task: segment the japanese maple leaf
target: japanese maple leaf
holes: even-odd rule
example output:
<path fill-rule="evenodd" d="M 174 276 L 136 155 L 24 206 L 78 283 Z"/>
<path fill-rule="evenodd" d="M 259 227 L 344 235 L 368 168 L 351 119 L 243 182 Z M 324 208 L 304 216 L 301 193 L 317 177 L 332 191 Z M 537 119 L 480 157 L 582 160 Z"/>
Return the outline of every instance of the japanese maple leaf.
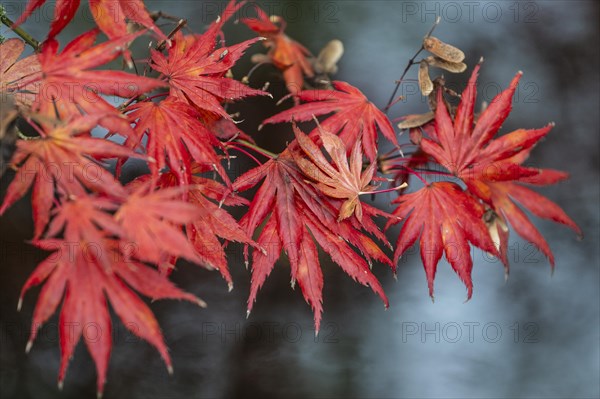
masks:
<path fill-rule="evenodd" d="M 352 278 L 364 285 L 370 286 L 382 299 L 387 306 L 388 302 L 380 284 L 371 271 L 369 265 L 372 258 L 391 265 L 389 260 L 376 243 L 362 232 L 366 231 L 372 234 L 377 228 L 371 219 L 377 212 L 370 207 L 363 206 L 363 220 L 364 228 L 352 219 L 348 219 L 338 222 L 339 207 L 332 201 L 318 192 L 306 179 L 294 162 L 288 150 L 277 157 L 239 177 L 234 184 L 234 190 L 244 191 L 263 182 L 258 189 L 250 205 L 248 213 L 239 222 L 249 235 L 260 230 L 261 223 L 266 222 L 256 241 L 267 252 L 253 251 L 251 292 L 248 301 L 248 313 L 252 308 L 258 291 L 272 270 L 283 249 L 290 260 L 292 285 L 298 282 L 305 299 L 311 306 L 314 312 L 315 328 L 318 333 L 322 312 L 322 298 L 323 278 L 315 242 Z M 363 256 L 359 255 L 357 249 Z"/>
<path fill-rule="evenodd" d="M 67 120 L 82 113 L 102 116 L 100 124 L 113 132 L 118 132 L 125 135 L 132 133 L 129 122 L 119 111 L 100 96 L 100 94 L 122 97 L 133 97 L 165 85 L 161 81 L 120 71 L 106 70 L 91 70 L 92 68 L 103 65 L 113 60 L 122 52 L 125 45 L 141 33 L 132 34 L 108 41 L 94 46 L 98 31 L 92 30 L 81 35 L 65 46 L 62 52 L 58 53 L 59 43 L 54 39 L 46 40 L 38 57 L 42 71 L 39 90 L 33 105 L 35 111 L 45 116 Z"/>
<path fill-rule="evenodd" d="M 213 23 L 203 35 L 196 36 L 192 35 L 184 36 L 180 32 L 174 36 L 172 45 L 167 51 L 167 55 L 155 50 L 152 51 L 152 68 L 164 75 L 170 87 L 170 94 L 197 107 L 205 112 L 216 114 L 225 118 L 232 119 L 222 106 L 222 102 L 240 99 L 248 96 L 265 95 L 269 93 L 253 89 L 233 79 L 224 76 L 231 69 L 244 53 L 247 48 L 260 39 L 252 39 L 232 46 L 217 48 L 217 38 L 222 26 L 239 7 L 243 3 L 230 2 L 224 12 L 223 17 Z"/>
<path fill-rule="evenodd" d="M 231 275 L 228 269 L 224 246 L 219 239 L 249 244 L 255 247 L 259 247 L 238 223 L 220 204 L 234 206 L 248 204 L 247 200 L 235 195 L 230 195 L 230 189 L 216 181 L 196 174 L 211 171 L 209 166 L 201 164 L 192 164 L 192 176 L 189 183 L 189 189 L 186 193 L 186 201 L 195 206 L 198 210 L 200 215 L 198 219 L 186 224 L 186 233 L 189 240 L 201 260 L 200 265 L 213 269 L 217 269 L 227 282 L 230 290 L 234 287 Z M 156 186 L 161 189 L 178 186 L 178 176 L 172 172 L 161 174 Z M 149 174 L 136 179 L 136 185 L 152 178 Z"/>
<path fill-rule="evenodd" d="M 161 40 L 167 40 L 167 38 L 158 28 L 148 13 L 142 0 L 90 0 L 89 4 L 92 15 L 98 26 L 110 39 L 120 38 L 124 36 L 128 33 L 126 20 L 130 20 L 143 26 L 154 32 Z M 80 4 L 80 0 L 57 0 L 55 5 L 54 16 L 48 36 L 49 40 L 53 38 L 64 29 L 73 18 Z M 14 25 L 18 25 L 25 21 L 35 10 L 44 4 L 47 0 L 29 0 L 29 1 L 23 13 Z"/>
<path fill-rule="evenodd" d="M 267 55 L 274 66 L 283 72 L 283 76 L 288 90 L 291 94 L 296 95 L 303 89 L 304 81 L 304 76 L 310 77 L 314 77 L 314 69 L 312 63 L 307 59 L 314 57 L 304 46 L 292 39 L 284 33 L 286 25 L 282 18 L 277 16 L 269 17 L 262 9 L 255 7 L 258 18 L 242 18 L 241 21 L 258 34 L 267 38 L 264 44 L 270 49 Z M 279 26 L 274 22 L 280 22 Z"/>
<path fill-rule="evenodd" d="M 154 185 L 151 180 L 142 184 L 131 185 L 129 194 L 115 214 L 115 218 L 124 231 L 124 237 L 136 246 L 132 256 L 136 259 L 160 265 L 164 262 L 168 262 L 170 257 L 180 257 L 198 264 L 202 264 L 202 259 L 184 233 L 182 227 L 187 224 L 197 221 L 203 217 L 203 210 L 194 204 L 182 200 L 181 196 L 189 188 L 185 187 L 172 187 L 153 191 Z"/>
<path fill-rule="evenodd" d="M 125 259 L 118 242 L 107 237 L 120 234 L 122 230 L 108 211 L 114 210 L 117 204 L 102 198 L 84 196 L 64 202 L 57 210 L 57 215 L 49 227 L 49 235 L 57 235 L 64 230 L 63 239 L 50 239 L 33 242 L 37 247 L 53 252 L 48 258 L 38 265 L 24 285 L 19 302 L 19 309 L 24 295 L 31 287 L 43 284 L 33 315 L 31 334 L 26 349 L 29 353 L 40 327 L 54 314 L 62 300 L 58 327 L 61 352 L 61 361 L 58 381 L 61 388 L 65 378 L 69 360 L 73 355 L 77 344 L 82 338 L 96 365 L 98 395 L 102 396 L 112 344 L 112 327 L 106 299 L 110 302 L 112 308 L 128 329 L 157 348 L 171 373 L 171 361 L 157 321 L 146 304 L 135 294 L 134 290 L 155 300 L 170 298 L 190 301 L 204 307 L 205 303 L 193 295 L 181 291 L 155 269 L 144 264 Z"/>
<path fill-rule="evenodd" d="M 541 249 L 553 266 L 554 258 L 546 242 L 524 214 L 511 200 L 515 200 L 538 216 L 566 225 L 581 235 L 579 228 L 556 204 L 517 183 L 552 184 L 563 179 L 567 176 L 559 172 L 522 166 L 535 144 L 546 135 L 554 125 L 550 124 L 544 128 L 531 130 L 520 129 L 493 139 L 510 112 L 512 105 L 512 98 L 521 75 L 520 71 L 513 79 L 508 89 L 499 94 L 479 116 L 475 125 L 473 116 L 476 93 L 476 82 L 479 64 L 474 70 L 467 87 L 463 93 L 454 120 L 451 119 L 439 91 L 435 122 L 435 134 L 430 138 L 422 138 L 421 148 L 438 162 L 464 181 L 471 192 L 489 204 L 504 222 L 507 218 L 518 234 Z M 501 248 L 502 258 L 506 260 L 506 247 Z"/>
<path fill-rule="evenodd" d="M 88 190 L 118 197 L 126 195 L 126 191 L 110 172 L 89 156 L 104 158 L 117 157 L 141 157 L 129 149 L 107 140 L 90 137 L 89 132 L 98 122 L 98 116 L 83 116 L 66 123 L 59 123 L 51 129 L 47 123 L 40 138 L 19 141 L 11 162 L 17 169 L 16 175 L 8 188 L 0 210 L 0 214 L 25 195 L 33 185 L 32 204 L 34 223 L 34 237 L 37 238 L 41 235 L 49 220 L 55 194 L 55 190 L 64 195 L 82 195 Z"/>
<path fill-rule="evenodd" d="M 438 262 L 444 253 L 451 266 L 466 286 L 468 291 L 468 298 L 472 297 L 472 287 L 471 272 L 473 264 L 470 252 L 469 242 L 495 256 L 499 255 L 482 218 L 485 209 L 475 198 L 466 193 L 456 184 L 448 182 L 439 182 L 430 184 L 415 192 L 402 195 L 392 202 L 399 204 L 392 214 L 405 219 L 396 244 L 394 258 L 395 264 L 404 252 L 413 245 L 420 236 L 420 251 L 428 282 L 430 296 L 433 298 L 433 285 Z M 391 219 L 387 227 L 399 221 Z"/>
<path fill-rule="evenodd" d="M 370 185 L 377 163 L 371 163 L 363 173 L 362 168 L 363 164 L 360 140 L 355 143 L 349 160 L 348 160 L 344 143 L 338 136 L 322 131 L 319 136 L 325 149 L 333 161 L 333 166 L 323 154 L 318 146 L 294 125 L 296 139 L 303 152 L 294 157 L 296 163 L 305 175 L 312 177 L 316 182 L 316 188 L 325 195 L 335 198 L 345 200 L 341 207 L 338 220 L 346 219 L 354 213 L 357 219 L 362 223 L 362 207 L 358 196 L 374 190 L 376 186 Z"/>
<path fill-rule="evenodd" d="M 362 147 L 365 155 L 370 161 L 374 161 L 377 155 L 377 129 L 379 128 L 385 137 L 396 146 L 398 145 L 394 130 L 388 118 L 356 88 L 345 82 L 335 81 L 331 83 L 336 90 L 307 90 L 297 93 L 298 98 L 306 103 L 291 108 L 265 120 L 263 124 L 279 123 L 292 120 L 299 121 L 308 121 L 317 116 L 335 113 L 321 123 L 321 129 L 340 136 L 346 146 L 346 150 L 350 152 L 357 141 L 362 140 Z M 311 134 L 317 134 L 315 129 Z"/>
<path fill-rule="evenodd" d="M 470 191 L 490 205 L 498 219 L 498 226 L 494 226 L 500 235 L 497 244 L 508 274 L 509 268 L 507 250 L 508 229 L 506 227 L 508 222 L 519 235 L 539 248 L 548 259 L 553 269 L 555 264 L 554 256 L 545 239 L 532 223 L 524 212 L 519 208 L 518 203 L 536 216 L 568 226 L 580 236 L 584 235 L 578 225 L 555 203 L 527 187 L 555 184 L 568 178 L 568 174 L 563 172 L 550 169 L 538 169 L 521 167 L 521 169 L 535 172 L 535 174 L 528 173 L 509 181 L 499 181 L 487 178 L 485 174 L 478 178 L 465 180 Z M 526 160 L 532 148 L 520 152 L 514 156 L 493 164 L 493 170 L 509 170 L 511 166 L 520 164 Z M 506 237 L 502 237 L 503 229 Z"/>
<path fill-rule="evenodd" d="M 16 105 L 21 108 L 28 108 L 34 99 L 34 94 L 38 92 L 37 84 L 33 83 L 23 84 L 23 81 L 35 79 L 40 73 L 40 65 L 38 61 L 37 55 L 31 55 L 18 61 L 19 57 L 24 50 L 25 43 L 19 39 L 10 39 L 0 44 L 0 53 L 3 57 L 0 61 L 0 95 L 12 94 Z"/>
<path fill-rule="evenodd" d="M 498 180 L 512 179 L 517 176 L 534 173 L 530 170 L 524 169 L 515 164 L 511 170 L 490 168 L 493 163 L 511 157 L 520 151 L 530 148 L 549 132 L 551 125 L 541 129 L 531 130 L 519 129 L 492 141 L 494 137 L 509 114 L 512 107 L 511 101 L 522 74 L 521 71 L 515 76 L 507 89 L 494 98 L 487 109 L 481 113 L 476 124 L 474 124 L 474 107 L 476 95 L 476 80 L 480 65 L 477 65 L 463 93 L 453 121 L 443 100 L 441 89 L 437 94 L 437 105 L 435 115 L 435 129 L 427 131 L 432 138 L 422 138 L 421 146 L 424 151 L 432 156 L 443 166 L 460 178 L 467 179 L 477 178 L 485 174 L 487 178 Z"/>
<path fill-rule="evenodd" d="M 170 169 L 178 178 L 180 185 L 188 185 L 192 179 L 191 162 L 193 160 L 199 163 L 206 163 L 219 172 L 222 178 L 229 182 L 229 179 L 219 157 L 215 151 L 215 147 L 222 147 L 221 143 L 214 134 L 207 129 L 200 121 L 201 116 L 196 109 L 187 103 L 183 102 L 172 96 L 168 97 L 160 102 L 139 102 L 128 107 L 130 120 L 135 122 L 135 137 L 129 136 L 127 145 L 135 148 L 140 144 L 145 134 L 148 138 L 146 147 L 148 155 L 157 161 L 149 164 L 152 173 L 155 179 L 158 178 L 159 171 L 168 165 Z"/>

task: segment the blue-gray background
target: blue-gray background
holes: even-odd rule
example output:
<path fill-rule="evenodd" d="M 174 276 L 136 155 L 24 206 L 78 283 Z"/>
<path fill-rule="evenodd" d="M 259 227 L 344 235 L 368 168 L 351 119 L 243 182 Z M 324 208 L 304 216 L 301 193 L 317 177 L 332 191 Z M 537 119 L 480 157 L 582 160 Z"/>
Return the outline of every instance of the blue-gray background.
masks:
<path fill-rule="evenodd" d="M 313 337 L 312 314 L 299 293 L 289 288 L 289 266 L 281 261 L 263 288 L 250 318 L 245 319 L 245 301 L 248 291 L 249 272 L 245 270 L 238 246 L 230 249 L 230 263 L 236 286 L 231 294 L 218 275 L 184 263 L 173 276 L 178 284 L 209 302 L 207 310 L 167 301 L 151 305 L 161 324 L 174 361 L 175 375 L 169 378 L 157 353 L 148 345 L 131 338 L 118 323 L 106 390 L 106 398 L 287 397 L 599 397 L 599 372 L 599 185 L 598 150 L 599 124 L 598 2 L 588 1 L 553 1 L 521 2 L 273 1 L 260 3 L 268 10 L 288 19 L 288 32 L 315 53 L 333 37 L 343 40 L 346 51 L 336 78 L 358 86 L 374 103 L 383 106 L 406 63 L 438 14 L 443 20 L 435 35 L 464 49 L 470 69 L 481 55 L 486 59 L 480 77 L 479 100 L 490 100 L 500 87 L 505 87 L 517 70 L 525 71 L 512 114 L 503 127 L 504 133 L 520 127 L 535 128 L 554 120 L 556 127 L 532 155 L 530 165 L 562 169 L 572 173 L 572 180 L 541 190 L 569 213 L 587 234 L 582 243 L 566 228 L 535 219 L 557 257 L 554 276 L 542 255 L 513 235 L 511 239 L 511 277 L 505 285 L 501 265 L 474 251 L 474 299 L 464 304 L 465 289 L 445 261 L 440 263 L 436 283 L 436 303 L 429 299 L 423 270 L 417 253 L 409 256 L 400 264 L 397 283 L 383 265 L 374 266 L 391 300 L 387 312 L 369 289 L 357 285 L 323 257 L 325 277 L 323 329 L 317 340 Z M 0 397 L 67 398 L 94 397 L 96 372 L 82 344 L 71 363 L 63 393 L 55 389 L 59 357 L 55 317 L 37 340 L 30 355 L 23 354 L 36 293 L 28 294 L 22 313 L 15 312 L 19 289 L 42 255 L 21 243 L 31 237 L 31 222 L 26 200 L 21 202 L 0 219 L 2 243 Z M 148 8 L 187 18 L 191 27 L 197 32 L 214 19 L 224 3 L 193 1 L 148 1 Z M 394 107 L 390 117 L 426 111 L 426 106 L 409 80 L 400 90 L 408 99 Z M 252 133 L 260 119 L 277 110 L 269 100 L 259 100 L 237 108 L 244 110 L 245 126 Z M 254 135 L 260 144 L 278 150 L 290 138 L 288 126 L 279 126 Z M 44 38 L 52 8 L 47 8 L 23 26 L 36 37 Z M 82 5 L 77 22 L 59 36 L 64 40 L 91 27 L 88 9 Z M 266 67 L 252 78 L 256 87 L 262 79 L 271 80 L 275 90 L 282 90 L 276 70 Z M 231 43 L 253 36 L 245 26 L 228 25 L 226 32 Z M 447 76 L 451 87 L 461 88 L 468 75 Z M 248 57 L 235 70 L 239 77 L 249 68 Z M 24 2 L 2 2 L 13 11 Z M 392 198 L 383 196 L 377 200 L 381 206 Z M 394 241 L 399 229 L 391 230 L 390 237 Z M 2 193 L 9 181 L 2 180 Z M 251 52 L 263 51 L 258 44 Z"/>

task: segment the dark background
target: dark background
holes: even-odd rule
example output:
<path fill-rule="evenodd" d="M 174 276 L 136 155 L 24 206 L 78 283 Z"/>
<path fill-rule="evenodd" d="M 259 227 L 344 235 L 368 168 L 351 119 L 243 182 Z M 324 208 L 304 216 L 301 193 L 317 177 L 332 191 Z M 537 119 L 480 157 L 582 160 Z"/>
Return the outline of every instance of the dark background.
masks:
<path fill-rule="evenodd" d="M 540 190 L 564 209 L 582 228 L 587 237 L 580 243 L 567 228 L 535 219 L 557 258 L 554 276 L 542 254 L 513 234 L 511 238 L 511 276 L 505 284 L 501 264 L 474 251 L 474 298 L 465 304 L 465 289 L 445 261 L 440 262 L 436 283 L 436 303 L 429 300 L 422 264 L 415 250 L 399 264 L 398 282 L 381 264 L 374 267 L 390 298 L 390 309 L 386 311 L 377 297 L 322 258 L 325 276 L 323 328 L 315 340 L 311 312 L 298 291 L 290 290 L 288 263 L 280 262 L 260 293 L 251 318 L 244 318 L 249 277 L 237 246 L 228 250 L 236 287 L 230 294 L 219 275 L 183 263 L 172 277 L 180 286 L 202 297 L 210 305 L 205 311 L 188 304 L 165 301 L 152 304 L 171 350 L 176 374 L 169 378 L 158 354 L 147 344 L 130 337 L 117 322 L 105 398 L 287 397 L 596 397 L 600 396 L 599 255 L 599 179 L 598 150 L 599 124 L 598 1 L 550 1 L 522 2 L 274 1 L 260 3 L 288 20 L 288 33 L 315 53 L 333 37 L 343 40 L 346 51 L 336 78 L 357 86 L 376 104 L 384 106 L 400 73 L 438 14 L 443 17 L 435 35 L 465 50 L 470 71 L 481 55 L 486 59 L 479 79 L 479 101 L 490 100 L 520 70 L 524 71 L 512 113 L 501 131 L 540 127 L 553 120 L 557 126 L 531 156 L 530 165 L 562 169 L 572 174 L 570 181 Z M 29 355 L 23 354 L 37 291 L 29 293 L 20 314 L 15 311 L 20 287 L 43 255 L 23 243 L 33 235 L 28 200 L 22 200 L 0 219 L 0 333 L 0 397 L 5 398 L 90 398 L 96 393 L 94 364 L 81 343 L 72 361 L 62 394 L 56 388 L 59 357 L 55 316 L 43 330 Z M 279 151 L 291 137 L 288 125 L 279 125 L 254 134 L 260 120 L 278 110 L 270 100 L 253 100 L 231 108 L 243 110 L 244 128 L 266 147 Z M 224 3 L 192 1 L 147 1 L 148 8 L 187 18 L 193 30 L 199 31 L 214 19 Z M 415 93 L 417 83 L 408 81 L 400 90 L 408 98 L 389 113 L 392 118 L 426 111 L 425 101 Z M 52 10 L 49 5 L 23 26 L 35 37 L 44 38 Z M 60 35 L 63 41 L 91 27 L 87 5 L 82 5 L 77 22 Z M 277 71 L 267 66 L 251 78 L 255 87 L 270 79 L 274 92 L 283 91 Z M 227 25 L 227 38 L 231 44 L 252 36 L 245 26 Z M 461 88 L 469 75 L 447 76 L 450 87 Z M 238 79 L 249 68 L 249 56 L 235 70 Z M 380 195 L 376 204 L 384 207 L 394 196 Z M 2 2 L 14 10 L 24 2 Z M 389 237 L 394 243 L 399 229 L 390 230 Z M 11 177 L 2 179 L 2 194 Z M 257 44 L 250 53 L 263 51 Z M 4 26 L 0 32 L 11 37 Z"/>

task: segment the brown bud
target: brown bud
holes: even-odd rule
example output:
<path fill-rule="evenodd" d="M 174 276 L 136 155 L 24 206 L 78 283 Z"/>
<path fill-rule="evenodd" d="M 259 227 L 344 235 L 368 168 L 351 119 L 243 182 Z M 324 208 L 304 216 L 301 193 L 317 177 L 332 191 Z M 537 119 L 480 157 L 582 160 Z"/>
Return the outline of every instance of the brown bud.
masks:
<path fill-rule="evenodd" d="M 428 96 L 432 92 L 434 87 L 432 82 L 429 76 L 429 70 L 427 61 L 423 60 L 420 62 L 418 76 L 419 86 L 421 91 L 424 96 Z"/>
<path fill-rule="evenodd" d="M 251 56 L 251 62 L 255 64 L 264 63 L 270 62 L 270 57 L 265 54 L 260 53 L 256 53 Z"/>
<path fill-rule="evenodd" d="M 454 62 L 449 62 L 445 60 L 435 56 L 430 56 L 425 59 L 429 65 L 429 66 L 437 68 L 443 69 L 452 73 L 461 73 L 465 71 L 467 67 L 466 63 L 460 62 L 456 63 Z"/>
<path fill-rule="evenodd" d="M 428 51 L 440 58 L 447 61 L 455 63 L 459 63 L 463 61 L 465 57 L 464 53 L 459 49 L 444 42 L 432 36 L 427 36 L 423 41 L 423 48 Z"/>
<path fill-rule="evenodd" d="M 331 74 L 335 74 L 337 71 L 337 63 L 342 57 L 344 52 L 344 48 L 343 44 L 340 40 L 334 39 L 327 43 L 325 47 L 321 50 L 318 56 L 314 66 L 317 73 Z"/>

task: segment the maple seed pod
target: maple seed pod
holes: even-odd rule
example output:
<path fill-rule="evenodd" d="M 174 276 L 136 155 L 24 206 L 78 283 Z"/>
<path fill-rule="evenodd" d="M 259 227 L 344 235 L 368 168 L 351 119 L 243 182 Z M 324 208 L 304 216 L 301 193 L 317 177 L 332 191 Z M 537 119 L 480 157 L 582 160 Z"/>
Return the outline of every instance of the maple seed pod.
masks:
<path fill-rule="evenodd" d="M 400 130 L 408 129 L 420 127 L 433 120 L 434 118 L 434 113 L 432 111 L 422 114 L 409 115 L 401 122 L 397 125 Z"/>
<path fill-rule="evenodd" d="M 465 57 L 464 53 L 459 49 L 444 42 L 432 36 L 428 36 L 423 41 L 423 48 L 438 57 L 444 60 L 455 63 L 459 63 L 463 61 Z"/>
<path fill-rule="evenodd" d="M 455 63 L 457 62 L 449 62 L 438 57 L 434 56 L 430 56 L 425 59 L 429 65 L 429 66 L 437 68 L 443 69 L 452 73 L 461 73 L 465 71 L 467 67 L 466 63 L 461 62 Z"/>
<path fill-rule="evenodd" d="M 428 96 L 432 92 L 434 87 L 432 82 L 429 76 L 429 66 L 426 60 L 421 60 L 419 67 L 418 78 L 420 90 L 424 96 Z"/>
<path fill-rule="evenodd" d="M 342 41 L 335 39 L 327 43 L 320 52 L 315 63 L 315 70 L 319 73 L 334 75 L 338 70 L 337 64 L 343 55 L 344 51 L 344 47 Z"/>

